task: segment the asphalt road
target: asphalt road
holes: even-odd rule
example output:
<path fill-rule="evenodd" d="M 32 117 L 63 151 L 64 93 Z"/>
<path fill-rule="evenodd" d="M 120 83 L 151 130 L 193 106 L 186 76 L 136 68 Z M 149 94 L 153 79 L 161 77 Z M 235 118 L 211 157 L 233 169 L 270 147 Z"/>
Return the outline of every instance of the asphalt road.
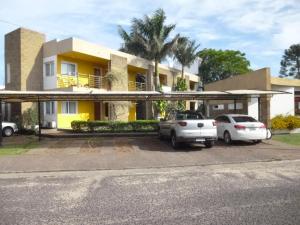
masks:
<path fill-rule="evenodd" d="M 144 169 L 78 172 L 22 173 L 0 174 L 0 224 L 48 225 L 71 224 L 131 224 L 173 224 L 202 224 L 214 224 L 235 225 L 250 224 L 295 225 L 300 224 L 300 160 L 284 161 L 232 164 L 197 167 L 183 167 L 159 169 Z"/>

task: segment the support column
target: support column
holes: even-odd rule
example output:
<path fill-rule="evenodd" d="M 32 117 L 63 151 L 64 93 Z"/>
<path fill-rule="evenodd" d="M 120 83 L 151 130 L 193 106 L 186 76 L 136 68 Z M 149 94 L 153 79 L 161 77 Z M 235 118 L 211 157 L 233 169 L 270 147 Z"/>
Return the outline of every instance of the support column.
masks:
<path fill-rule="evenodd" d="M 38 136 L 39 142 L 41 139 L 41 113 L 40 106 L 40 102 L 38 99 Z"/>
<path fill-rule="evenodd" d="M 237 111 L 236 101 L 238 100 L 234 99 L 234 113 L 238 112 Z"/>

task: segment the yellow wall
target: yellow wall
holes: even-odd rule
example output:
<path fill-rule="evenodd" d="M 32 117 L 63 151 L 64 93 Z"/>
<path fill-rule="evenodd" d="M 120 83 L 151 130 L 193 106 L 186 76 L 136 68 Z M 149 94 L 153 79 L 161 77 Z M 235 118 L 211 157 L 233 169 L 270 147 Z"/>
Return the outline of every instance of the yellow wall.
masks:
<path fill-rule="evenodd" d="M 131 102 L 133 103 L 129 106 L 129 110 L 128 121 L 135 121 L 136 119 L 136 106 L 135 102 Z M 136 76 L 136 72 L 132 72 L 128 71 L 128 81 L 130 82 L 134 82 L 134 86 L 133 87 L 131 86 L 129 87 L 129 91 L 135 91 L 135 86 Z"/>
<path fill-rule="evenodd" d="M 82 75 L 79 78 L 79 82 L 80 86 L 87 86 L 88 84 L 88 76 L 84 77 L 83 75 L 94 75 L 94 69 L 95 67 L 104 68 L 101 65 L 93 62 L 86 61 L 79 59 L 69 57 L 58 55 L 57 58 L 57 70 L 58 78 L 60 77 L 61 73 L 61 63 L 65 61 L 66 62 L 74 63 L 77 64 L 77 72 Z M 69 76 L 67 77 L 71 79 L 71 84 L 75 85 L 77 83 L 77 79 L 78 78 Z M 60 81 L 59 83 L 60 79 L 58 79 L 58 87 L 63 87 L 61 82 Z"/>
<path fill-rule="evenodd" d="M 57 119 L 57 128 L 68 129 L 72 128 L 71 127 L 71 122 L 75 120 L 86 120 L 84 121 L 90 120 L 94 120 L 94 102 L 88 101 L 78 101 L 77 104 L 77 114 L 62 114 L 62 102 L 58 102 Z"/>

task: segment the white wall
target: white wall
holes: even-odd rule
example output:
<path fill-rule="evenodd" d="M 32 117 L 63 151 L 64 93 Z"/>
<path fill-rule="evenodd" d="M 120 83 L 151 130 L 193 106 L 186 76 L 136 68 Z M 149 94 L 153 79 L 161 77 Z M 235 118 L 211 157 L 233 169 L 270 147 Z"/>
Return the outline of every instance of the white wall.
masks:
<path fill-rule="evenodd" d="M 43 59 L 43 89 L 46 90 L 53 89 L 57 88 L 57 55 L 49 57 Z M 54 61 L 54 76 L 47 77 L 45 74 L 45 69 L 44 62 Z"/>
<path fill-rule="evenodd" d="M 256 97 L 251 97 L 248 102 L 248 115 L 258 120 L 259 118 L 259 109 L 258 98 Z"/>
<path fill-rule="evenodd" d="M 294 97 L 294 87 L 280 86 L 278 86 L 272 85 L 272 90 L 283 91 L 293 93 L 291 94 L 280 94 L 274 95 L 271 97 L 270 106 L 270 114 L 271 118 L 281 114 L 286 115 L 293 115 L 295 114 Z"/>

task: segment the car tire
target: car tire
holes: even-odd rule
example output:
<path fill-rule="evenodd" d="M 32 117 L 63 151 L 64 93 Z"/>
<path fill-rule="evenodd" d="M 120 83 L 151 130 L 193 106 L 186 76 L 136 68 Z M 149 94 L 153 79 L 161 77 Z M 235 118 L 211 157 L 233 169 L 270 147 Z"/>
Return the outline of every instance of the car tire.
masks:
<path fill-rule="evenodd" d="M 7 137 L 12 136 L 14 132 L 12 128 L 10 127 L 6 127 L 4 128 L 2 134 L 3 132 L 3 136 Z"/>
<path fill-rule="evenodd" d="M 214 144 L 214 142 L 212 141 L 206 141 L 204 144 L 206 148 L 212 148 Z"/>
<path fill-rule="evenodd" d="M 232 142 L 231 136 L 229 132 L 227 131 L 225 131 L 224 134 L 224 142 L 228 145 L 230 145 Z"/>
<path fill-rule="evenodd" d="M 171 135 L 171 144 L 174 149 L 177 149 L 179 146 L 179 144 L 177 140 L 176 134 L 174 131 Z"/>

